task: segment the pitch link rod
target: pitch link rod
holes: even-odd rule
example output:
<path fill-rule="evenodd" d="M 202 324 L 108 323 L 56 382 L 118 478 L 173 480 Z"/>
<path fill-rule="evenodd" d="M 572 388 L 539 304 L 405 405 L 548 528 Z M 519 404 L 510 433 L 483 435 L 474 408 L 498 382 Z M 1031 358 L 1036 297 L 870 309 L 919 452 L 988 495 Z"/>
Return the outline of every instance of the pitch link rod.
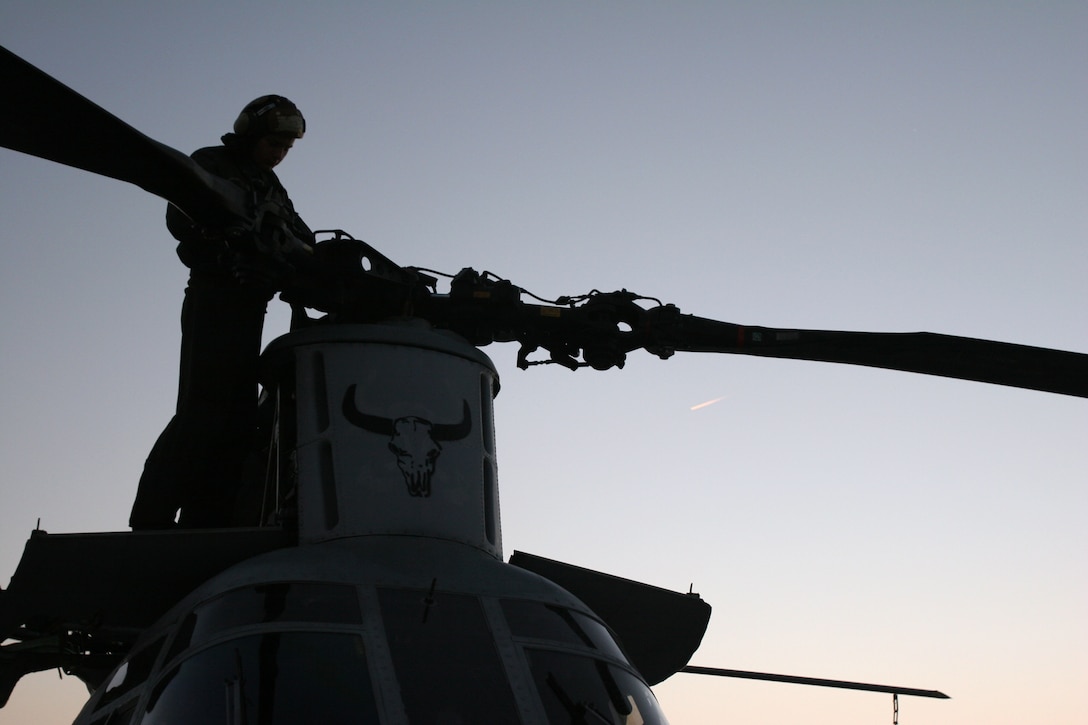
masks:
<path fill-rule="evenodd" d="M 888 693 L 898 695 L 914 696 L 941 699 L 950 699 L 949 696 L 939 691 L 874 684 L 795 676 L 696 666 L 685 666 L 679 671 L 687 673 L 760 680 L 836 688 Z"/>

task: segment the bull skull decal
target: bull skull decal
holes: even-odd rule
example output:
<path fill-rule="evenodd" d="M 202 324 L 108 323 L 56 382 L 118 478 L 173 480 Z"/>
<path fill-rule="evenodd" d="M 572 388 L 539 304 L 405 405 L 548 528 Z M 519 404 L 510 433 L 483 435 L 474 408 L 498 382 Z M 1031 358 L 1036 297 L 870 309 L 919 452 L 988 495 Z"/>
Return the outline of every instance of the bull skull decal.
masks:
<path fill-rule="evenodd" d="M 393 419 L 364 413 L 358 410 L 355 400 L 356 385 L 352 384 L 346 391 L 342 406 L 343 415 L 350 423 L 371 432 L 390 436 L 388 447 L 397 459 L 397 464 L 404 477 L 410 496 L 429 497 L 431 492 L 431 482 L 437 460 L 442 450 L 441 443 L 460 440 L 466 437 L 471 429 L 471 414 L 467 401 L 463 401 L 462 421 L 454 424 L 435 423 L 416 416 L 409 416 Z"/>

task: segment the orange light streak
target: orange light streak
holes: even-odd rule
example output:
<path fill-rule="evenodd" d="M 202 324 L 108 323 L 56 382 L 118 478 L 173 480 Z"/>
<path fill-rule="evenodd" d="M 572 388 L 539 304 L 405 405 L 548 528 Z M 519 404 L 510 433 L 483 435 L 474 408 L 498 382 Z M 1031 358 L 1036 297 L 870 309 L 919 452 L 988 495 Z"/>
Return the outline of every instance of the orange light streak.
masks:
<path fill-rule="evenodd" d="M 690 410 L 693 411 L 701 409 L 721 401 L 727 396 L 722 396 L 696 405 L 691 407 Z"/>

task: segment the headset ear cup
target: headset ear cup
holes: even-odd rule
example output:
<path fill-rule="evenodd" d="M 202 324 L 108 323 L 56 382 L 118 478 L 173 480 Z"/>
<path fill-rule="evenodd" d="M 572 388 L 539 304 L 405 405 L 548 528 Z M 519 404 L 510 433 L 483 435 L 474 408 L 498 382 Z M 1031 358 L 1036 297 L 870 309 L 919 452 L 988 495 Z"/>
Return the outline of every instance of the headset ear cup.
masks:
<path fill-rule="evenodd" d="M 260 116 L 267 111 L 274 109 L 280 100 L 278 96 L 270 95 L 264 95 L 253 100 L 243 108 L 235 122 L 233 129 L 236 134 L 244 136 L 257 130 L 257 125 L 260 121 Z"/>
<path fill-rule="evenodd" d="M 244 135 L 250 126 L 251 122 L 250 115 L 247 110 L 243 110 L 239 115 L 234 123 L 233 128 L 234 133 L 240 135 Z"/>

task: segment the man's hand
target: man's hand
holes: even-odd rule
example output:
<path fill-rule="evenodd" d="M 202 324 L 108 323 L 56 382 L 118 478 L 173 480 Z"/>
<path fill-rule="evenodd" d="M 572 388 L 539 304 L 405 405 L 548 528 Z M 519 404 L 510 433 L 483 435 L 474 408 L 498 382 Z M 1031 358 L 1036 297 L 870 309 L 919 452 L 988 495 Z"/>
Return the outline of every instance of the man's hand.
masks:
<path fill-rule="evenodd" d="M 269 297 L 276 292 L 281 290 L 293 272 L 289 266 L 271 259 L 266 255 L 256 251 L 230 251 L 225 256 L 224 261 L 231 274 L 239 285 L 265 291 Z"/>

